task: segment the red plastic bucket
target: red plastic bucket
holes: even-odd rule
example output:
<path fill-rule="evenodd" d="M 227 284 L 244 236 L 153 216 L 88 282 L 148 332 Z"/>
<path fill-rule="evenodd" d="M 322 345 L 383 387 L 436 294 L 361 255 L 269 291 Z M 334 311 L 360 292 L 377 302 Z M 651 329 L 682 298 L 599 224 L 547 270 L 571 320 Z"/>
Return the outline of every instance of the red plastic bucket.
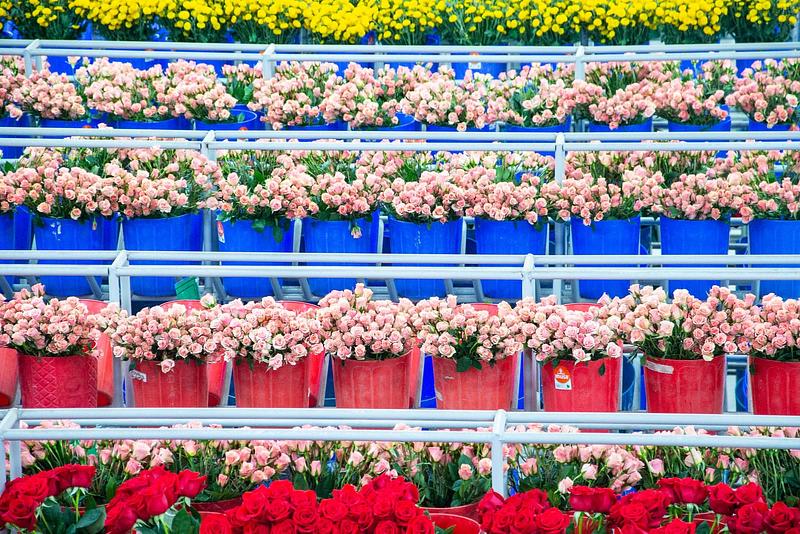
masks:
<path fill-rule="evenodd" d="M 24 408 L 85 408 L 97 406 L 97 359 L 93 356 L 79 355 L 63 357 L 42 357 L 19 354 L 19 374 L 22 402 Z"/>
<path fill-rule="evenodd" d="M 723 407 L 726 361 L 724 357 L 716 357 L 710 362 L 703 360 L 680 360 L 660 358 L 648 358 L 645 364 L 645 386 L 648 412 L 655 413 L 722 413 Z"/>
<path fill-rule="evenodd" d="M 590 310 L 593 308 L 599 307 L 601 305 L 598 303 L 570 303 L 565 305 L 566 308 L 570 310 L 579 311 L 585 312 Z"/>
<path fill-rule="evenodd" d="M 218 406 L 222 397 L 222 390 L 224 386 L 226 363 L 222 358 L 217 361 L 207 363 L 208 395 L 207 406 L 211 407 Z M 199 300 L 173 300 L 160 305 L 163 309 L 168 309 L 174 304 L 180 304 L 186 307 L 187 312 L 194 310 L 202 310 L 203 307 Z"/>
<path fill-rule="evenodd" d="M 760 415 L 800 415 L 800 373 L 800 362 L 783 362 L 761 358 L 750 357 L 750 374 L 754 413 Z"/>
<path fill-rule="evenodd" d="M 556 366 L 553 361 L 545 363 L 541 369 L 541 377 L 545 411 L 558 412 L 618 412 L 620 397 L 620 384 L 621 358 L 604 358 L 600 360 L 582 363 L 562 360 Z M 603 366 L 604 370 L 602 376 L 600 371 Z"/>
<path fill-rule="evenodd" d="M 484 363 L 481 370 L 471 368 L 464 372 L 457 372 L 455 359 L 433 357 L 433 369 L 437 409 L 482 410 L 512 409 L 514 404 L 516 371 L 519 360 L 519 354 L 496 362 L 494 366 Z"/>
<path fill-rule="evenodd" d="M 308 407 L 316 407 L 318 404 L 318 398 L 321 386 L 323 368 L 325 356 L 324 352 L 317 355 L 312 355 L 308 384 L 310 394 Z M 280 301 L 280 303 L 285 309 L 299 313 L 311 310 L 315 310 L 320 307 L 311 303 L 296 301 Z"/>
<path fill-rule="evenodd" d="M 98 358 L 97 374 L 98 378 L 98 395 L 97 406 L 102 407 L 111 405 L 114 393 L 114 358 L 112 350 L 111 341 L 108 335 L 102 333 L 97 342 L 96 347 Z M 86 306 L 90 314 L 94 315 L 98 314 L 108 306 L 107 302 L 89 299 L 82 299 L 79 301 Z"/>
<path fill-rule="evenodd" d="M 165 407 L 175 408 L 180 407 L 207 407 L 208 397 L 208 389 L 207 364 L 190 361 L 176 361 L 173 369 L 167 373 L 162 372 L 158 362 L 150 361 L 138 361 L 135 368 L 137 378 L 132 379 L 135 406 L 152 408 Z"/>
<path fill-rule="evenodd" d="M 465 517 L 477 521 L 479 520 L 478 507 L 478 503 L 474 503 L 455 507 L 438 508 L 434 507 L 421 507 L 422 510 L 428 513 L 432 516 L 435 515 L 456 516 Z"/>
<path fill-rule="evenodd" d="M 430 514 L 431 519 L 436 526 L 442 529 L 448 529 L 453 527 L 452 534 L 480 534 L 480 526 L 475 520 L 465 517 L 457 515 L 439 514 Z"/>
<path fill-rule="evenodd" d="M 317 354 L 301 360 L 295 365 L 285 365 L 275 370 L 271 370 L 267 364 L 260 362 L 251 362 L 242 361 L 233 364 L 233 372 L 237 407 L 250 408 L 305 408 L 317 405 L 311 403 L 312 396 L 316 401 L 316 394 L 319 390 L 319 378 L 323 360 L 322 355 Z M 316 390 L 312 382 L 312 374 L 317 376 Z"/>
<path fill-rule="evenodd" d="M 332 358 L 334 386 L 337 408 L 351 408 L 366 409 L 373 408 L 396 409 L 406 409 L 410 407 L 410 383 L 412 351 L 400 357 L 381 361 L 363 360 L 343 360 Z"/>
<path fill-rule="evenodd" d="M 11 405 L 15 401 L 18 377 L 18 355 L 16 350 L 11 348 L 0 348 L 0 407 L 6 407 Z"/>

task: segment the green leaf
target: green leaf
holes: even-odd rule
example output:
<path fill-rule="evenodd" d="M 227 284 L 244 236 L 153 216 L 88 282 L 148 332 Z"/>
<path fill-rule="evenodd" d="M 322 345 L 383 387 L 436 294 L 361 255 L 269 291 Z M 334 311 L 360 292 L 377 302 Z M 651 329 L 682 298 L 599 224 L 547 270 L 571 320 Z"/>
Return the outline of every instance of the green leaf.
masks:
<path fill-rule="evenodd" d="M 104 508 L 100 507 L 87 510 L 77 523 L 77 528 L 81 529 L 82 533 L 87 534 L 95 534 L 103 532 L 106 515 Z"/>
<path fill-rule="evenodd" d="M 604 376 L 606 372 L 606 366 L 605 362 L 603 363 L 602 363 L 599 369 L 599 374 L 600 376 Z"/>
<path fill-rule="evenodd" d="M 298 473 L 293 477 L 293 484 L 295 489 L 300 490 L 306 490 L 310 489 L 308 484 L 304 477 Z"/>
<path fill-rule="evenodd" d="M 197 532 L 199 528 L 199 522 L 196 518 L 189 514 L 185 508 L 181 508 L 177 513 L 172 521 L 171 530 L 176 533 L 188 533 Z"/>

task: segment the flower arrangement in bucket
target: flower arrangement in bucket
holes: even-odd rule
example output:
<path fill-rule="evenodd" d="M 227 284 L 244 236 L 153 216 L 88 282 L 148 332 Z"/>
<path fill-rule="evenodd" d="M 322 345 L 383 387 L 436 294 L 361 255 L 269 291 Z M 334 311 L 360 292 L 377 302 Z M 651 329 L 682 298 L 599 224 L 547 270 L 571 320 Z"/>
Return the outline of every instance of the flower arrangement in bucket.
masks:
<path fill-rule="evenodd" d="M 225 79 L 224 84 L 228 93 L 234 97 L 237 102 L 237 106 L 246 106 L 253 100 L 255 89 L 255 80 L 262 78 L 262 69 L 260 64 L 254 67 L 246 63 L 241 63 L 237 65 L 225 64 L 222 68 L 222 74 Z"/>
<path fill-rule="evenodd" d="M 253 97 L 248 106 L 251 110 L 264 113 L 261 120 L 271 125 L 275 130 L 289 127 L 299 127 L 324 125 L 321 105 L 341 82 L 341 78 L 335 75 L 336 65 L 332 63 L 317 63 L 284 62 L 276 66 L 274 76 L 267 78 L 256 78 L 253 87 Z"/>
<path fill-rule="evenodd" d="M 10 106 L 17 109 L 11 111 L 12 116 L 21 113 L 26 113 L 39 119 L 41 126 L 57 126 L 59 123 L 52 123 L 48 121 L 78 121 L 88 124 L 91 114 L 81 87 L 71 82 L 66 74 L 46 71 L 34 71 L 21 85 L 12 91 L 11 98 L 14 103 Z"/>
<path fill-rule="evenodd" d="M 0 345 L 15 349 L 19 355 L 19 371 L 22 405 L 28 408 L 97 407 L 97 359 L 93 348 L 100 335 L 97 317 L 88 313 L 87 307 L 74 297 L 44 301 L 45 289 L 40 283 L 28 290 L 24 289 L 0 306 Z"/>
<path fill-rule="evenodd" d="M 402 66 L 395 69 L 388 67 L 375 70 L 351 63 L 343 74 L 344 79 L 322 103 L 321 110 L 326 124 L 341 120 L 348 123 L 351 129 L 410 128 L 413 122 L 410 118 L 399 114 L 405 94 L 423 82 L 432 74 L 422 67 L 416 66 L 412 69 Z"/>
<path fill-rule="evenodd" d="M 554 71 L 548 66 L 535 65 L 523 67 L 519 72 L 510 71 L 491 83 L 492 92 L 496 93 L 496 97 L 488 99 L 490 109 L 497 107 L 496 118 L 505 123 L 508 131 L 518 131 L 517 128 L 539 128 L 568 127 L 575 102 L 572 81 L 568 78 L 554 76 Z"/>
<path fill-rule="evenodd" d="M 722 413 L 725 364 L 725 355 L 735 353 L 737 346 L 733 325 L 747 314 L 745 307 L 752 304 L 754 296 L 750 295 L 747 302 L 739 300 L 729 289 L 714 286 L 706 299 L 695 298 L 685 290 L 675 290 L 671 304 L 667 299 L 667 293 L 661 288 L 633 286 L 629 295 L 623 298 L 601 298 L 602 306 L 597 315 L 601 319 L 620 318 L 619 329 L 626 341 L 638 348 L 644 359 L 646 392 L 649 411 L 663 413 Z"/>
<path fill-rule="evenodd" d="M 413 304 L 408 299 L 400 299 L 397 303 L 387 300 L 374 300 L 372 291 L 359 283 L 354 290 L 335 291 L 328 294 L 320 301 L 318 315 L 321 336 L 326 353 L 332 358 L 337 407 L 404 408 L 409 406 L 411 389 L 412 368 L 420 363 L 412 361 L 419 356 L 413 354 L 414 344 L 414 331 L 411 323 Z M 385 384 L 393 384 L 392 388 L 386 389 Z"/>
<path fill-rule="evenodd" d="M 238 123 L 243 122 L 240 115 L 231 111 L 237 103 L 236 98 L 229 93 L 225 85 L 217 79 L 217 75 L 213 66 L 192 61 L 180 60 L 169 64 L 166 70 L 165 75 L 169 82 L 168 99 L 175 102 L 173 110 L 175 115 L 182 116 L 186 119 L 195 121 L 195 128 L 216 126 L 228 123 Z"/>
<path fill-rule="evenodd" d="M 473 76 L 469 72 L 463 81 L 456 81 L 452 69 L 442 68 L 436 73 L 430 75 L 427 80 L 417 85 L 406 93 L 402 106 L 403 113 L 414 116 L 417 121 L 428 126 L 430 131 L 469 131 L 482 130 L 497 119 L 489 113 L 488 103 L 490 78 L 479 74 Z"/>
<path fill-rule="evenodd" d="M 87 489 L 91 486 L 95 473 L 95 466 L 68 464 L 13 480 L 5 487 L 0 500 L 0 524 L 19 532 L 34 532 L 44 534 L 54 534 L 70 529 L 83 532 L 101 532 L 105 518 L 105 513 L 87 494 Z"/>
<path fill-rule="evenodd" d="M 790 130 L 796 121 L 795 117 L 800 91 L 800 82 L 787 74 L 787 70 L 796 68 L 797 60 L 789 59 L 779 62 L 768 59 L 762 62 L 758 61 L 754 62 L 751 68 L 745 70 L 734 84 L 734 91 L 726 97 L 726 103 L 731 107 L 736 106 L 750 118 L 750 130 Z"/>
<path fill-rule="evenodd" d="M 167 310 L 159 306 L 143 309 L 133 316 L 112 306 L 102 312 L 102 326 L 111 339 L 115 356 L 130 361 L 130 373 L 136 405 L 140 407 L 196 407 L 207 406 L 208 398 L 207 364 L 221 358 L 221 348 L 211 328 L 212 321 L 220 313 L 212 296 L 206 295 L 202 298 L 203 309 L 187 311 L 183 304 L 173 303 Z"/>
<path fill-rule="evenodd" d="M 308 407 L 310 398 L 317 393 L 311 389 L 312 375 L 321 373 L 323 349 L 319 333 L 320 327 L 313 307 L 301 312 L 288 309 L 270 297 L 266 297 L 259 302 L 249 302 L 245 304 L 237 300 L 222 306 L 220 315 L 212 320 L 211 325 L 226 360 L 234 362 L 233 373 L 237 396 L 237 407 Z"/>
<path fill-rule="evenodd" d="M 104 150 L 91 151 L 78 149 L 29 148 L 18 161 L 1 176 L 5 191 L 3 200 L 14 206 L 26 208 L 33 216 L 33 227 L 37 250 L 117 250 L 118 227 L 116 215 L 120 208 L 119 202 L 123 185 L 131 176 L 114 154 Z M 52 295 L 61 296 L 87 295 L 91 293 L 89 282 L 81 277 L 64 277 L 46 276 L 41 279 Z"/>
<path fill-rule="evenodd" d="M 107 114 L 109 122 L 118 126 L 127 127 L 132 123 L 140 123 L 139 127 L 151 126 L 174 118 L 177 93 L 170 91 L 170 83 L 159 64 L 144 70 L 138 70 L 128 63 L 110 62 L 105 58 L 101 58 L 76 70 L 75 79 L 83 89 L 86 96 L 88 108 L 96 112 Z"/>
<path fill-rule="evenodd" d="M 599 319 L 596 306 L 582 311 L 557 304 L 555 297 L 551 296 L 537 302 L 529 297 L 517 303 L 515 310 L 519 320 L 519 339 L 533 354 L 536 360 L 542 364 L 542 380 L 545 409 L 549 411 L 592 411 L 613 412 L 618 410 L 620 395 L 622 344 L 618 331 L 620 320 L 615 315 Z"/>
<path fill-rule="evenodd" d="M 418 302 L 413 313 L 413 326 L 420 340 L 422 352 L 433 357 L 434 380 L 437 393 L 437 409 L 483 409 L 487 410 L 506 409 L 511 407 L 515 390 L 514 377 L 522 346 L 518 338 L 520 323 L 518 317 L 508 303 L 502 302 L 498 306 L 458 305 L 455 296 L 450 295 L 445 300 L 436 297 Z"/>
<path fill-rule="evenodd" d="M 703 83 L 693 80 L 673 79 L 666 83 L 656 86 L 653 95 L 657 107 L 656 114 L 671 123 L 683 125 L 701 126 L 710 129 L 727 118 L 729 113 L 720 107 L 725 101 L 725 92 L 721 89 L 717 89 L 712 92 L 705 87 Z"/>

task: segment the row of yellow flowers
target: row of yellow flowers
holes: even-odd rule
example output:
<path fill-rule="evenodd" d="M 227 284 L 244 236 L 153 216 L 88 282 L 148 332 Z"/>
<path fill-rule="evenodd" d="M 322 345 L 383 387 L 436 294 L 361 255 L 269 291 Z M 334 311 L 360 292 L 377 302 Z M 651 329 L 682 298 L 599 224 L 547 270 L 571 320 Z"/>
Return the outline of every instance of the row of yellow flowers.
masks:
<path fill-rule="evenodd" d="M 712 42 L 729 33 L 739 41 L 753 42 L 786 40 L 795 23 L 800 0 L 357 0 L 0 0 L 0 19 L 11 22 L 24 38 L 76 38 L 89 21 L 104 38 L 126 40 L 150 40 L 159 25 L 167 31 L 171 40 L 213 42 L 233 39 L 242 42 L 296 42 L 303 29 L 306 41 L 317 43 L 357 43 L 370 33 L 380 42 L 398 44 L 426 44 L 434 34 L 445 43 L 469 45 L 512 44 L 571 44 L 584 37 L 597 43 L 636 44 L 657 36 L 669 43 Z"/>

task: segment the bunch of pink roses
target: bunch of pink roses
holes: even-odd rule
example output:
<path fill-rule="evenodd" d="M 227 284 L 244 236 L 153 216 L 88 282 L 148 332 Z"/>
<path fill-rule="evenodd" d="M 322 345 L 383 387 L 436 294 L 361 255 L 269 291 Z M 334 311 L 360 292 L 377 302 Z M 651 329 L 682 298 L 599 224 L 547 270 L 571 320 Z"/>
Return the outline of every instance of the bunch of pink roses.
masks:
<path fill-rule="evenodd" d="M 738 349 L 733 324 L 747 315 L 747 309 L 755 298 L 751 293 L 744 302 L 740 300 L 728 289 L 714 286 L 705 300 L 694 297 L 685 290 L 675 290 L 671 304 L 667 299 L 667 293 L 661 288 L 643 287 L 636 284 L 631 286 L 629 295 L 612 299 L 605 296 L 600 300 L 601 306 L 597 317 L 603 321 L 615 317 L 619 320 L 619 331 L 626 341 L 636 346 L 648 357 L 710 361 L 719 356 L 733 353 Z"/>
<path fill-rule="evenodd" d="M 457 219 L 462 216 L 466 207 L 466 190 L 458 183 L 464 181 L 463 176 L 471 172 L 466 169 L 454 169 L 454 172 L 442 171 L 424 171 L 418 181 L 407 182 L 401 178 L 397 178 L 392 182 L 390 187 L 384 190 L 380 198 L 388 212 L 394 217 L 404 221 L 426 223 L 438 221 L 445 222 Z"/>
<path fill-rule="evenodd" d="M 433 74 L 426 80 L 407 92 L 402 104 L 403 113 L 414 116 L 417 121 L 427 125 L 446 126 L 462 131 L 472 128 L 481 129 L 495 121 L 496 117 L 487 113 L 489 90 L 489 79 L 483 78 L 478 74 L 473 78 L 470 71 L 463 81 L 456 81 L 451 70 L 445 69 Z"/>
<path fill-rule="evenodd" d="M 396 303 L 389 300 L 373 300 L 373 292 L 362 284 L 357 284 L 354 290 L 334 291 L 325 296 L 319 303 L 318 317 L 325 351 L 332 357 L 340 359 L 377 360 L 396 358 L 404 355 L 412 348 L 414 341 L 414 332 L 412 325 L 413 304 L 407 299 L 402 298 Z"/>
<path fill-rule="evenodd" d="M 101 176 L 79 166 L 85 163 L 78 154 L 66 153 L 61 149 L 43 148 L 29 148 L 18 161 L 15 169 L 0 175 L 4 202 L 16 206 L 26 206 L 33 212 L 42 216 L 78 220 L 85 220 L 96 216 L 111 217 L 119 210 L 121 187 L 130 177 L 130 173 L 115 159 L 106 162 L 99 171 Z"/>
<path fill-rule="evenodd" d="M 582 219 L 584 225 L 589 226 L 596 222 L 604 220 L 626 220 L 638 215 L 640 210 L 636 207 L 636 199 L 639 193 L 639 185 L 636 181 L 624 179 L 619 182 L 613 181 L 603 175 L 593 174 L 576 170 L 566 177 L 561 185 L 558 198 L 555 202 L 556 211 L 562 219 L 568 220 L 572 215 Z"/>
<path fill-rule="evenodd" d="M 175 116 L 176 94 L 170 92 L 170 83 L 159 64 L 146 70 L 138 70 L 128 63 L 110 62 L 105 58 L 100 58 L 89 65 L 78 69 L 75 74 L 75 79 L 83 89 L 86 96 L 88 106 L 90 110 L 108 114 L 112 120 L 157 121 Z"/>
<path fill-rule="evenodd" d="M 621 340 L 618 331 L 620 319 L 613 315 L 600 320 L 594 310 L 572 310 L 562 305 L 557 304 L 554 295 L 537 302 L 531 298 L 526 298 L 518 302 L 514 310 L 519 320 L 519 340 L 526 348 L 530 348 L 538 361 L 544 362 L 565 360 L 583 362 L 601 359 L 607 357 L 617 358 L 622 356 Z"/>
<path fill-rule="evenodd" d="M 120 151 L 120 156 L 129 171 L 129 179 L 121 185 L 123 189 L 119 197 L 120 212 L 129 218 L 138 217 L 171 217 L 196 212 L 209 196 L 213 185 L 221 180 L 221 172 L 218 165 L 200 152 L 192 150 L 161 149 L 156 147 L 151 148 Z"/>
<path fill-rule="evenodd" d="M 544 127 L 564 124 L 569 118 L 575 106 L 575 92 L 569 81 L 562 78 L 553 79 L 553 73 L 549 67 L 533 66 L 524 66 L 519 73 L 512 71 L 503 75 L 491 83 L 491 89 L 495 96 L 489 100 L 489 109 L 501 121 L 513 126 L 534 127 Z"/>
<path fill-rule="evenodd" d="M 233 96 L 240 105 L 247 105 L 252 101 L 254 94 L 256 80 L 262 78 L 262 69 L 260 65 L 253 67 L 244 62 L 237 65 L 226 64 L 222 66 L 222 73 L 225 79 L 225 86 L 229 94 Z"/>
<path fill-rule="evenodd" d="M 450 295 L 445 300 L 435 297 L 417 302 L 412 319 L 414 329 L 421 342 L 421 350 L 426 354 L 436 357 L 455 359 L 457 371 L 465 371 L 471 368 L 482 369 L 483 364 L 493 365 L 497 361 L 518 354 L 522 349 L 522 344 L 519 340 L 520 321 L 509 304 L 502 302 L 498 306 L 497 315 L 485 310 L 479 309 L 469 304 L 457 305 L 456 296 Z"/>
<path fill-rule="evenodd" d="M 726 101 L 729 106 L 736 106 L 755 122 L 764 123 L 770 128 L 779 125 L 794 123 L 796 111 L 799 102 L 798 97 L 800 93 L 800 80 L 785 76 L 785 69 L 788 65 L 768 59 L 763 62 L 758 61 L 754 62 L 752 68 L 745 70 L 741 77 L 736 80 L 733 93 L 726 97 Z"/>
<path fill-rule="evenodd" d="M 656 86 L 653 95 L 657 108 L 657 115 L 669 121 L 682 124 L 703 125 L 713 125 L 723 120 L 728 116 L 728 112 L 720 107 L 724 102 L 725 92 L 720 89 L 708 94 L 707 89 L 702 83 L 692 80 L 673 79 L 666 83 Z"/>
<path fill-rule="evenodd" d="M 222 306 L 219 314 L 211 320 L 211 325 L 217 345 L 222 349 L 225 359 L 238 363 L 251 361 L 264 363 L 272 370 L 278 369 L 285 365 L 292 365 L 311 354 L 321 353 L 323 349 L 320 337 L 320 325 L 313 311 L 300 313 L 287 309 L 271 297 L 265 297 L 260 302 L 252 301 L 245 304 L 240 300 L 236 300 Z"/>
<path fill-rule="evenodd" d="M 273 78 L 255 78 L 254 83 L 253 97 L 248 106 L 251 110 L 265 113 L 261 120 L 271 125 L 273 129 L 280 129 L 289 126 L 301 126 L 323 124 L 322 103 L 342 81 L 336 74 L 336 65 L 331 63 L 308 63 L 290 62 L 277 65 Z"/>
<path fill-rule="evenodd" d="M 216 72 L 212 66 L 192 61 L 179 60 L 170 64 L 165 74 L 169 82 L 169 99 L 175 102 L 174 107 L 174 113 L 185 118 L 211 122 L 228 122 L 231 118 L 231 110 L 237 103 L 236 98 L 229 94 L 225 85 L 217 80 Z"/>
<path fill-rule="evenodd" d="M 212 320 L 219 314 L 219 309 L 212 300 L 205 297 L 201 300 L 205 309 L 188 311 L 184 305 L 176 303 L 165 309 L 161 307 L 144 308 L 135 315 L 131 315 L 115 306 L 110 306 L 104 310 L 100 318 L 101 325 L 112 341 L 113 352 L 116 357 L 134 361 L 157 361 L 163 373 L 167 373 L 174 368 L 176 361 L 194 360 L 209 361 L 220 356 L 220 345 L 211 327 Z"/>
<path fill-rule="evenodd" d="M 65 74 L 53 73 L 46 71 L 36 71 L 11 92 L 11 98 L 14 103 L 23 112 L 45 119 L 72 120 L 84 119 L 88 117 L 89 111 L 84 97 L 79 90 L 68 78 Z"/>
<path fill-rule="evenodd" d="M 0 303 L 0 345 L 13 348 L 22 354 L 34 356 L 63 357 L 92 354 L 95 343 L 99 337 L 98 321 L 76 297 L 69 297 L 63 300 L 56 299 L 44 300 L 45 290 L 41 284 L 36 284 L 30 290 L 24 289 L 15 294 L 13 299 Z"/>
<path fill-rule="evenodd" d="M 784 299 L 771 293 L 763 297 L 761 304 L 750 308 L 750 313 L 746 315 L 742 313 L 742 318 L 733 325 L 737 335 L 739 349 L 743 352 L 757 357 L 780 361 L 791 362 L 800 361 L 800 350 L 797 345 L 797 340 L 800 335 L 800 303 L 794 299 Z"/>
<path fill-rule="evenodd" d="M 540 225 L 555 215 L 554 210 L 554 200 L 558 195 L 559 187 L 554 178 L 554 159 L 533 152 L 522 155 L 515 153 L 488 153 L 454 154 L 444 168 L 449 169 L 465 168 L 466 172 L 458 176 L 459 183 L 465 190 L 465 215 L 500 221 L 525 221 L 533 225 Z"/>

